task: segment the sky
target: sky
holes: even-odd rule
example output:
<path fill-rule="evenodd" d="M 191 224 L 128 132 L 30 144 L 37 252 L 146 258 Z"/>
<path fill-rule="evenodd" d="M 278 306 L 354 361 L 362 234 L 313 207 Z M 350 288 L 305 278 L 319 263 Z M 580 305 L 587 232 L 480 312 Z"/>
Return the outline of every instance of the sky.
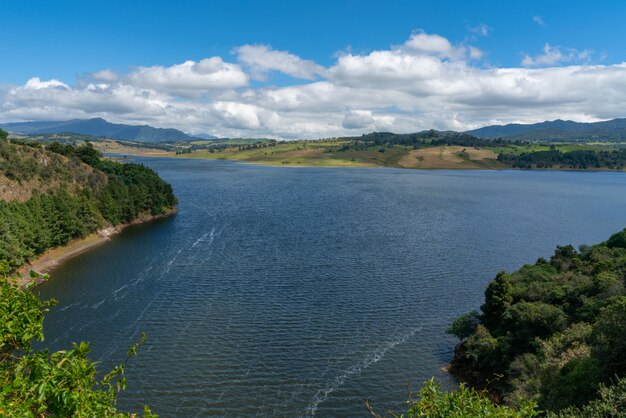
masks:
<path fill-rule="evenodd" d="M 415 132 L 426 129 L 466 130 L 492 124 L 529 123 L 555 119 L 594 121 L 626 116 L 626 49 L 622 45 L 626 35 L 626 1 L 608 1 L 393 1 L 305 1 L 60 1 L 0 0 L 2 31 L 0 38 L 0 122 L 101 117 L 113 122 L 177 128 L 193 134 L 205 133 L 219 136 L 261 136 L 289 139 L 357 135 L 373 131 Z"/>

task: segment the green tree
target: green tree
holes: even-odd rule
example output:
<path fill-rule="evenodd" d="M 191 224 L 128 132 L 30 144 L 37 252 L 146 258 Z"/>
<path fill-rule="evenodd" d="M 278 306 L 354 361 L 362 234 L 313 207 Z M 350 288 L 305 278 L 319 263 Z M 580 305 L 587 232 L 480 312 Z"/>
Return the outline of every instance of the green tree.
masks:
<path fill-rule="evenodd" d="M 474 333 L 477 327 L 480 322 L 480 314 L 476 311 L 472 311 L 468 313 L 461 316 L 455 320 L 453 322 L 446 331 L 448 333 L 456 336 L 462 340 L 468 337 Z"/>
<path fill-rule="evenodd" d="M 626 229 L 623 230 L 623 231 L 616 233 L 611 236 L 607 242 L 607 247 L 610 248 L 626 248 Z"/>
<path fill-rule="evenodd" d="M 611 377 L 617 374 L 621 376 L 626 373 L 626 296 L 622 296 L 611 297 L 608 304 L 601 312 L 597 322 L 594 327 L 592 337 L 595 343 L 595 355 L 605 360 L 607 377 Z"/>
<path fill-rule="evenodd" d="M 501 316 L 511 304 L 512 300 L 512 288 L 509 276 L 506 272 L 503 271 L 498 273 L 493 281 L 488 286 L 485 292 L 485 302 L 481 307 L 483 314 L 483 322 L 491 331 L 495 328 Z"/>
<path fill-rule="evenodd" d="M 598 398 L 581 407 L 571 407 L 565 408 L 557 412 L 548 412 L 547 417 L 550 418 L 623 418 L 626 414 L 626 379 L 621 379 L 615 385 L 609 386 L 601 385 L 598 394 Z"/>
<path fill-rule="evenodd" d="M 13 176 L 15 182 L 30 180 L 34 183 L 41 183 L 45 191 L 38 189 L 30 190 L 32 196 L 26 201 L 0 201 L 0 259 L 3 263 L 2 273 L 13 270 L 51 247 L 65 245 L 72 239 L 84 237 L 105 225 L 116 225 L 134 220 L 141 214 L 157 215 L 176 205 L 177 201 L 171 186 L 158 177 L 154 171 L 142 165 L 134 164 L 124 164 L 100 159 L 99 152 L 89 145 L 76 148 L 53 143 L 45 149 L 0 141 L 0 179 Z M 46 160 L 47 164 L 40 164 L 40 160 Z M 33 170 L 27 168 L 34 164 Z"/>

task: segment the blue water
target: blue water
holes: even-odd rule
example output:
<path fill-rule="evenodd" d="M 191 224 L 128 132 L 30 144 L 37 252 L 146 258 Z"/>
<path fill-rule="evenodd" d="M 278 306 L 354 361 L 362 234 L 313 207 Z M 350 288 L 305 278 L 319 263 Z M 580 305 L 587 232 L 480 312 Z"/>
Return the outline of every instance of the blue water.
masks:
<path fill-rule="evenodd" d="M 248 416 L 314 416 L 335 417 L 368 416 L 364 403 L 367 398 L 378 412 L 401 411 L 408 394 L 433 375 L 447 389 L 456 382 L 441 369 L 452 356 L 455 340 L 443 332 L 453 318 L 480 305 L 486 284 L 501 268 L 510 270 L 551 254 L 556 244 L 596 243 L 626 226 L 626 174 L 618 173 L 511 171 L 429 171 L 386 169 L 264 167 L 227 162 L 166 159 L 140 159 L 172 183 L 181 203 L 176 217 L 126 230 L 110 242 L 64 264 L 40 290 L 43 296 L 60 300 L 45 321 L 48 347 L 61 350 L 73 341 L 90 340 L 94 355 L 103 370 L 124 359 L 127 348 L 145 331 L 150 339 L 128 366 L 129 389 L 120 396 L 121 408 L 139 410 L 146 404 L 163 417 Z"/>

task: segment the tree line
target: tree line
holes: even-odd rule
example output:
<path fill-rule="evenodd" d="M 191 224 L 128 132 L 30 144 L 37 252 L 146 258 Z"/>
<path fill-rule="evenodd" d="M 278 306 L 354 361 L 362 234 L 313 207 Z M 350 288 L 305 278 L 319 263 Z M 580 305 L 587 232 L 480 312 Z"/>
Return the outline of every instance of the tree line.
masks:
<path fill-rule="evenodd" d="M 529 169 L 534 168 L 550 168 L 554 167 L 575 169 L 604 168 L 622 170 L 626 165 L 626 149 L 622 149 L 611 151 L 577 150 L 566 152 L 554 149 L 544 151 L 537 151 L 516 155 L 500 153 L 497 160 L 512 167 Z"/>
<path fill-rule="evenodd" d="M 523 145 L 528 143 L 520 141 L 508 141 L 501 138 L 493 139 L 487 139 L 468 134 L 449 131 L 443 131 L 430 130 L 421 132 L 406 134 L 399 134 L 388 132 L 375 132 L 363 135 L 359 137 L 345 137 L 339 139 L 348 140 L 355 146 L 362 145 L 384 146 L 393 145 L 413 146 L 417 147 L 422 146 L 432 146 L 455 145 L 469 147 L 487 147 L 511 145 Z"/>

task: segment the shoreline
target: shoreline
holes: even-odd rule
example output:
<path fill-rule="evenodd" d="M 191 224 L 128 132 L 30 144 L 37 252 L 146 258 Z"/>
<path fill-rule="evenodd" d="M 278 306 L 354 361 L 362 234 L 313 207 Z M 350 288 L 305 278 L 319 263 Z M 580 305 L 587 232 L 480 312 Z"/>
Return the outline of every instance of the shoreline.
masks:
<path fill-rule="evenodd" d="M 166 158 L 175 158 L 195 160 L 214 161 L 229 161 L 244 165 L 252 165 L 272 167 L 293 168 L 355 168 L 378 169 L 392 169 L 424 171 L 492 171 L 496 172 L 501 171 L 529 171 L 548 172 L 552 171 L 571 172 L 606 173 L 625 173 L 626 169 L 619 170 L 604 168 L 590 168 L 584 169 L 555 167 L 553 168 L 529 168 L 531 169 L 503 166 L 505 167 L 412 167 L 373 165 L 323 165 L 301 164 L 274 164 L 273 162 L 257 161 L 239 159 L 219 158 L 219 159 L 196 157 L 178 157 L 174 156 Z"/>
<path fill-rule="evenodd" d="M 593 167 L 584 169 L 577 168 L 555 167 L 548 168 L 544 167 L 522 168 L 510 166 L 494 166 L 490 167 L 470 166 L 451 167 L 447 166 L 413 167 L 407 167 L 399 165 L 380 165 L 363 163 L 349 164 L 323 164 L 297 163 L 284 164 L 280 161 L 256 160 L 236 158 L 207 158 L 200 156 L 193 156 L 193 153 L 189 154 L 182 154 L 178 155 L 173 152 L 164 152 L 159 154 L 138 151 L 134 152 L 126 152 L 125 155 L 136 157 L 157 158 L 168 158 L 198 160 L 215 161 L 232 161 L 240 164 L 290 168 L 382 168 L 392 168 L 406 170 L 419 170 L 436 171 L 443 170 L 466 171 L 505 171 L 509 170 L 516 171 L 554 171 L 577 172 L 611 172 L 622 173 L 626 172 L 626 168 L 622 169 L 610 169 L 606 167 L 597 168 Z"/>
<path fill-rule="evenodd" d="M 607 172 L 622 173 L 626 172 L 626 168 L 621 170 L 615 169 L 610 169 L 605 167 L 581 169 L 577 168 L 553 167 L 549 168 L 522 168 L 510 166 L 488 167 L 445 167 L 441 166 L 425 167 L 406 167 L 398 165 L 341 164 L 333 165 L 311 164 L 304 163 L 285 164 L 272 161 L 255 160 L 231 158 L 206 158 L 200 157 L 186 156 L 191 154 L 164 156 L 158 156 L 135 154 L 135 156 L 140 156 L 150 158 L 168 158 L 213 161 L 229 161 L 241 164 L 289 168 L 387 168 L 407 170 L 442 171 L 448 170 L 453 171 L 538 171 L 545 172 L 552 171 L 575 172 Z"/>
<path fill-rule="evenodd" d="M 179 210 L 175 207 L 160 215 L 153 215 L 141 214 L 134 220 L 128 223 L 103 228 L 83 238 L 74 239 L 63 246 L 52 248 L 41 254 L 26 264 L 17 269 L 16 274 L 16 283 L 20 289 L 29 289 L 45 283 L 48 279 L 47 275 L 53 270 L 60 266 L 64 262 L 74 257 L 99 246 L 107 242 L 113 237 L 117 235 L 130 226 L 148 223 L 160 219 L 166 218 L 176 214 Z M 35 278 L 30 276 L 31 271 L 37 273 Z"/>

